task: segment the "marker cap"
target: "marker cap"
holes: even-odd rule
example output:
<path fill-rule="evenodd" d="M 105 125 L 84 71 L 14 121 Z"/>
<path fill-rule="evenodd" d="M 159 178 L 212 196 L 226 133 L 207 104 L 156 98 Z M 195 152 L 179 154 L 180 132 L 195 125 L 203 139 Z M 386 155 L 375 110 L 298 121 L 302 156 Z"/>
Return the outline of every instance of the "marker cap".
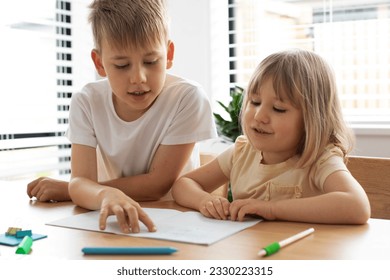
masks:
<path fill-rule="evenodd" d="M 30 253 L 33 241 L 33 239 L 29 236 L 25 236 L 21 242 L 19 244 L 16 251 L 16 254 L 28 254 Z"/>
<path fill-rule="evenodd" d="M 274 242 L 263 248 L 266 252 L 266 254 L 267 256 L 275 253 L 281 249 L 279 248 L 281 248 L 279 243 L 278 242 Z"/>

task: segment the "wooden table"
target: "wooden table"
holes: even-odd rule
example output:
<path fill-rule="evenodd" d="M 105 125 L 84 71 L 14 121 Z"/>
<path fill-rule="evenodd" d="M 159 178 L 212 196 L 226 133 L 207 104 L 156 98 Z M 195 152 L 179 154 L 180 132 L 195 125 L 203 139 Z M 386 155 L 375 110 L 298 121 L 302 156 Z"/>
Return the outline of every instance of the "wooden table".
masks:
<path fill-rule="evenodd" d="M 45 225 L 45 223 L 61 218 L 86 212 L 86 210 L 76 206 L 70 202 L 44 203 L 29 199 L 26 193 L 26 184 L 19 182 L 2 182 L 0 184 L 0 194 L 1 198 L 0 209 L 0 232 L 4 232 L 11 226 L 31 229 L 34 233 L 47 234 L 47 238 L 34 242 L 31 256 L 74 260 L 91 259 L 142 259 L 189 260 L 256 260 L 258 249 L 272 242 L 278 241 L 311 227 L 315 227 L 315 233 L 283 249 L 277 253 L 266 258 L 272 260 L 362 260 L 373 259 L 390 260 L 390 220 L 370 219 L 367 224 L 358 226 L 354 225 L 334 225 L 312 224 L 276 221 L 269 222 L 265 221 L 252 227 L 209 246 L 182 243 L 86 231 Z M 166 256 L 84 256 L 80 249 L 86 246 L 172 246 L 177 248 L 179 252 Z M 156 202 L 141 203 L 145 207 L 173 208 L 180 210 L 186 210 L 172 201 L 160 201 Z M 14 255 L 16 247 L 0 245 L 1 257 Z"/>

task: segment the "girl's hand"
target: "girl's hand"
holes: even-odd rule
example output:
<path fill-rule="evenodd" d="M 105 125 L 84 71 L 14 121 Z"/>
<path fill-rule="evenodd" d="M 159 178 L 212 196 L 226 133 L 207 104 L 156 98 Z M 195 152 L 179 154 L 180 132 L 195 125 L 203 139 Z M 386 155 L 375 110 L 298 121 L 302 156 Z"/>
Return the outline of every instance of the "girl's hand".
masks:
<path fill-rule="evenodd" d="M 231 220 L 236 221 L 234 220 L 243 221 L 245 217 L 245 215 L 256 215 L 262 217 L 266 219 L 272 220 L 270 213 L 270 203 L 266 201 L 262 201 L 257 199 L 241 199 L 233 201 L 230 205 L 229 212 L 230 212 Z"/>
<path fill-rule="evenodd" d="M 119 190 L 118 189 L 110 188 L 108 191 L 104 192 L 104 197 L 102 201 L 100 213 L 99 225 L 101 230 L 104 230 L 106 227 L 106 221 L 109 215 L 115 215 L 117 219 L 119 225 L 121 229 L 124 233 L 136 233 L 140 232 L 139 221 L 141 221 L 147 227 L 150 232 L 156 231 L 156 228 L 153 222 L 149 217 L 143 210 L 139 204 Z"/>
<path fill-rule="evenodd" d="M 228 200 L 226 198 L 222 197 L 214 196 L 211 195 L 201 201 L 199 206 L 199 210 L 204 216 L 221 220 L 225 220 L 228 218 L 229 214 L 229 208 L 230 204 Z"/>

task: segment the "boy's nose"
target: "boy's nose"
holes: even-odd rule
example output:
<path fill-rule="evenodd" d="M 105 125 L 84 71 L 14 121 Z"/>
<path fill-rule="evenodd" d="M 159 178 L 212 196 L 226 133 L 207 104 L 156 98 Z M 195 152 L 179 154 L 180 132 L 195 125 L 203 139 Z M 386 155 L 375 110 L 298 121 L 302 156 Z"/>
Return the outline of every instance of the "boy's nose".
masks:
<path fill-rule="evenodd" d="M 130 80 L 132 84 L 137 84 L 144 83 L 146 80 L 146 76 L 143 70 L 144 69 L 138 68 L 134 68 L 132 72 L 131 70 L 130 76 Z"/>

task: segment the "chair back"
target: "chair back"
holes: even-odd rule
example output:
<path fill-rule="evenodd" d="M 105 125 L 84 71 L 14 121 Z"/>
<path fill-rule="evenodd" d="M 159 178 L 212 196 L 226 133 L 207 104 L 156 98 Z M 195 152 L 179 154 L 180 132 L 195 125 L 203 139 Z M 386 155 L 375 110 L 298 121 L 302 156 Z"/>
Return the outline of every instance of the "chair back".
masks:
<path fill-rule="evenodd" d="M 371 205 L 371 218 L 390 219 L 390 158 L 377 158 L 371 157 L 349 156 L 347 166 L 351 173 L 362 186 L 367 194 Z"/>

